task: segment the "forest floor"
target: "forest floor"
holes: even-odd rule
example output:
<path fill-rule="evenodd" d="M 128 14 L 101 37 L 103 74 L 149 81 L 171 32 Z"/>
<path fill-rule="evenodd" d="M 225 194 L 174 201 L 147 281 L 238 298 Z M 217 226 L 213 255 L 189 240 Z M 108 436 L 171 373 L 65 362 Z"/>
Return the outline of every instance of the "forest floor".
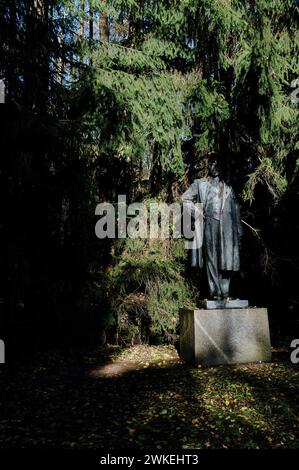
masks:
<path fill-rule="evenodd" d="M 26 366 L 16 370 L 0 368 L 0 397 L 2 410 L 0 420 L 0 447 L 5 448 L 31 448 L 158 449 L 244 448 L 299 448 L 299 367 L 291 364 L 286 350 L 275 350 L 272 363 L 202 368 L 192 368 L 181 361 L 175 349 L 170 346 L 136 346 L 124 348 L 110 346 L 87 353 L 66 355 L 51 353 L 39 357 L 34 366 Z"/>

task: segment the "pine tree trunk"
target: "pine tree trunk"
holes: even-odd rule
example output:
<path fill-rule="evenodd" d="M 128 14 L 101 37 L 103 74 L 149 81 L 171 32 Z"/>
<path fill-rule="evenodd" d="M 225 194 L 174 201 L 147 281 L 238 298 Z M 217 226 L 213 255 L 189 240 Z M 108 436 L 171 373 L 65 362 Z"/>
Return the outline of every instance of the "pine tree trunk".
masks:
<path fill-rule="evenodd" d="M 92 53 L 93 40 L 94 36 L 94 14 L 92 4 L 92 2 L 90 2 L 89 7 L 89 40 L 90 52 Z M 89 62 L 92 67 L 92 58 L 91 56 Z"/>
<path fill-rule="evenodd" d="M 107 2 L 105 2 L 105 5 L 102 12 L 100 14 L 99 27 L 100 37 L 100 41 L 104 43 L 108 43 L 109 41 L 109 20 L 107 10 Z"/>
<path fill-rule="evenodd" d="M 31 0 L 28 2 L 26 24 L 26 58 L 24 66 L 24 100 L 26 105 L 31 109 L 35 109 L 46 113 L 48 99 L 49 77 L 49 49 L 48 26 L 48 14 L 49 0 Z"/>
<path fill-rule="evenodd" d="M 58 34 L 57 40 L 58 38 L 59 48 L 57 62 L 57 81 L 61 83 L 63 86 L 63 82 L 65 70 L 65 55 L 64 51 L 65 47 L 65 42 L 66 34 L 64 20 L 61 27 L 61 31 Z M 63 12 L 63 21 L 65 18 L 65 12 Z"/>
<path fill-rule="evenodd" d="M 90 43 L 91 45 L 94 37 L 94 28 L 93 24 L 94 20 L 94 15 L 91 1 L 90 3 L 89 10 L 89 35 Z"/>
<path fill-rule="evenodd" d="M 8 38 L 7 47 L 13 50 L 17 48 L 15 43 L 17 35 L 17 23 L 16 4 L 15 0 L 10 0 L 9 4 L 10 30 L 10 37 Z M 6 94 L 8 98 L 12 98 L 17 88 L 17 75 L 15 65 L 13 60 L 7 62 L 6 90 Z"/>
<path fill-rule="evenodd" d="M 78 38 L 79 42 L 82 42 L 84 35 L 84 14 L 85 0 L 80 0 L 80 12 L 78 33 Z"/>

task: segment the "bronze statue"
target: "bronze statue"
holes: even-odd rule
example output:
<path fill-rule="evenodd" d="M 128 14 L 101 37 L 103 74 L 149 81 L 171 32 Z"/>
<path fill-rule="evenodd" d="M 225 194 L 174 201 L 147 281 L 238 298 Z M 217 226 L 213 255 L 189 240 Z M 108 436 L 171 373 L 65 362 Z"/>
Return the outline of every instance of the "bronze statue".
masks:
<path fill-rule="evenodd" d="M 191 249 L 191 265 L 200 268 L 205 264 L 208 282 L 209 290 L 211 297 L 216 300 L 228 299 L 231 273 L 240 269 L 240 239 L 242 235 L 242 227 L 241 223 L 239 205 L 232 188 L 223 181 L 217 157 L 210 157 L 208 165 L 209 169 L 209 174 L 207 178 L 196 179 L 182 197 L 183 203 L 187 204 L 196 211 L 194 203 L 198 202 L 202 204 L 203 214 L 203 226 L 195 226 L 195 230 L 202 230 L 202 235 L 195 234 L 198 238 L 203 240 L 202 246 Z"/>

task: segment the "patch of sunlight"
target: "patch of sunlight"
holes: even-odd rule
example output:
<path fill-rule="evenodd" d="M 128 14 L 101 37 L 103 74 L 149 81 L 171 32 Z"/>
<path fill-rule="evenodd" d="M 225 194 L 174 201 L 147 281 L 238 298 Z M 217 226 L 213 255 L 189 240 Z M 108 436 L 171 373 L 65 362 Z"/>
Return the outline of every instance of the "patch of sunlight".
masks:
<path fill-rule="evenodd" d="M 105 365 L 94 368 L 89 374 L 90 377 L 95 378 L 100 378 L 104 377 L 105 378 L 118 377 L 132 371 L 137 370 L 136 364 L 132 363 L 119 362 L 115 362 L 113 363 L 105 364 Z"/>

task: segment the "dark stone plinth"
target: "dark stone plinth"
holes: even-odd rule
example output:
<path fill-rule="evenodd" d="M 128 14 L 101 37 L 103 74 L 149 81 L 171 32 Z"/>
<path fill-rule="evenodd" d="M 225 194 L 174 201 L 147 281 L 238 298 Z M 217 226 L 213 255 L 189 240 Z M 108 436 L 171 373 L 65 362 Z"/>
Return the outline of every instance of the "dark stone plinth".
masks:
<path fill-rule="evenodd" d="M 199 302 L 199 308 L 211 310 L 212 309 L 233 309 L 248 308 L 249 304 L 248 300 L 245 300 L 235 299 L 233 300 L 203 300 Z"/>
<path fill-rule="evenodd" d="M 207 365 L 229 364 L 259 362 L 266 362 L 271 360 L 271 348 L 267 308 L 244 308 L 240 309 L 232 308 L 221 309 L 210 310 L 204 309 L 181 309 L 180 314 L 180 355 L 182 359 L 196 366 L 200 365 L 209 366 Z"/>

